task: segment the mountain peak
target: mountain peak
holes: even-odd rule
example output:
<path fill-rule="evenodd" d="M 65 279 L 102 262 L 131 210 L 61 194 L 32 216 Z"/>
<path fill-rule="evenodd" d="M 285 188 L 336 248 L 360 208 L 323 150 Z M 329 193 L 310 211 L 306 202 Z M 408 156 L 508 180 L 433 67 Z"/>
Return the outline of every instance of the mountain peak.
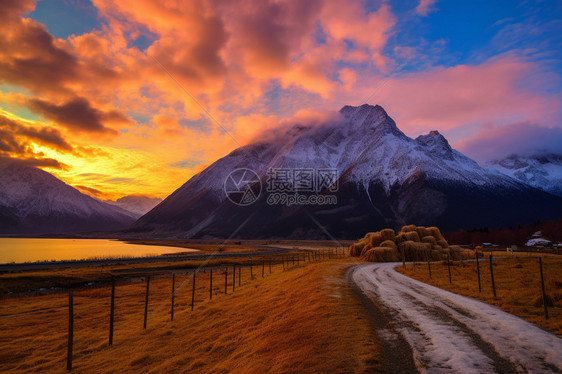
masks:
<path fill-rule="evenodd" d="M 390 118 L 384 109 L 379 105 L 374 105 L 364 104 L 360 106 L 351 106 L 347 105 L 341 108 L 340 112 L 349 123 L 354 127 L 374 130 L 382 135 L 391 133 L 397 136 L 403 135 L 392 118 Z"/>
<path fill-rule="evenodd" d="M 432 130 L 426 135 L 420 135 L 414 140 L 420 145 L 427 149 L 432 153 L 441 157 L 451 160 L 453 159 L 453 152 L 451 147 L 445 137 L 436 130 Z"/>

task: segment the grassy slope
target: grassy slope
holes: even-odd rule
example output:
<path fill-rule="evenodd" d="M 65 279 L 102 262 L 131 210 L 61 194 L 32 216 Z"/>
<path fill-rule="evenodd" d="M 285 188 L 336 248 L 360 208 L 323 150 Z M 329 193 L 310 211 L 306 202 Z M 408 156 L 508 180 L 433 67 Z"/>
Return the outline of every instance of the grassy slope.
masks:
<path fill-rule="evenodd" d="M 451 268 L 453 284 L 449 284 L 448 272 L 446 262 L 433 263 L 431 268 L 432 272 L 432 279 L 429 278 L 427 264 L 417 264 L 414 270 L 413 265 L 407 265 L 406 270 L 399 266 L 398 271 L 413 278 L 450 291 L 477 299 L 496 306 L 505 311 L 520 317 L 562 337 L 562 257 L 543 256 L 543 270 L 546 292 L 554 303 L 554 307 L 549 308 L 549 319 L 545 320 L 541 290 L 538 257 L 506 258 L 494 262 L 494 277 L 496 286 L 497 300 L 493 298 L 489 261 L 480 259 L 480 264 L 482 292 L 478 291 L 477 269 L 475 262 L 455 262 Z"/>
<path fill-rule="evenodd" d="M 243 271 L 242 287 L 233 294 L 224 296 L 224 275 L 214 274 L 214 300 L 208 301 L 208 275 L 198 275 L 195 312 L 189 311 L 192 278 L 176 276 L 176 288 L 184 282 L 176 297 L 176 316 L 174 322 L 169 321 L 169 303 L 170 278 L 157 278 L 152 281 L 148 330 L 142 331 L 144 283 L 117 286 L 115 344 L 107 348 L 109 290 L 105 288 L 75 292 L 75 337 L 74 372 L 122 372 L 258 373 L 325 372 L 336 373 L 363 372 L 378 368 L 377 344 L 362 304 L 343 280 L 343 273 L 352 260 L 314 264 L 284 272 L 279 265 L 262 280 L 260 271 L 256 279 L 250 281 L 248 270 Z M 0 371 L 42 371 L 65 372 L 66 342 L 66 295 L 45 296 L 3 300 L 0 312 Z"/>

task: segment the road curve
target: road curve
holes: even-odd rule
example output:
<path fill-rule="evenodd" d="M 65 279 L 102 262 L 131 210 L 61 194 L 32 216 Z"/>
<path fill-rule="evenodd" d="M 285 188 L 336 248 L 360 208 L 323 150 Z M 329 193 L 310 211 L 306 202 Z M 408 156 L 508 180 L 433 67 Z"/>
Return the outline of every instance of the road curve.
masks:
<path fill-rule="evenodd" d="M 406 341 L 411 348 L 411 354 L 418 370 L 423 373 L 562 373 L 562 339 L 541 329 L 534 325 L 488 304 L 452 293 L 409 278 L 395 271 L 396 263 L 374 263 L 355 266 L 348 275 L 357 288 L 392 322 L 392 326 L 378 331 L 384 345 L 392 345 L 399 340 Z"/>

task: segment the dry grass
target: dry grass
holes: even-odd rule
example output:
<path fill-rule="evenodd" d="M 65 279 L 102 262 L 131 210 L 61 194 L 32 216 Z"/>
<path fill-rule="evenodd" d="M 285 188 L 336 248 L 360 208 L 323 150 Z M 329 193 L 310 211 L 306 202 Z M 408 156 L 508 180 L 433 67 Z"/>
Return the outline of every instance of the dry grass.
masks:
<path fill-rule="evenodd" d="M 456 293 L 462 295 L 472 297 L 496 306 L 505 311 L 518 316 L 562 337 L 562 256 L 543 256 L 543 269 L 547 299 L 552 300 L 552 306 L 548 309 L 550 319 L 545 320 L 540 281 L 538 258 L 530 256 L 506 257 L 493 262 L 494 276 L 496 286 L 497 300 L 493 298 L 489 261 L 480 258 L 482 293 L 478 289 L 477 267 L 475 262 L 453 262 L 451 267 L 452 279 L 452 284 L 449 284 L 448 271 L 446 262 L 431 263 L 432 279 L 429 278 L 427 263 L 419 263 L 415 266 L 408 264 L 405 270 L 399 265 L 398 271 L 413 278 Z"/>
<path fill-rule="evenodd" d="M 69 267 L 55 267 L 43 270 L 32 270 L 9 272 L 0 275 L 0 299 L 14 297 L 9 293 L 21 294 L 30 290 L 35 291 L 41 288 L 48 289 L 52 287 L 65 288 L 82 286 L 90 282 L 109 282 L 115 276 L 138 273 L 142 275 L 154 272 L 167 272 L 180 269 L 193 269 L 202 266 L 225 266 L 245 264 L 270 260 L 280 262 L 282 258 L 295 255 L 300 255 L 301 259 L 310 254 L 302 251 L 292 251 L 279 255 L 269 255 L 265 251 L 263 256 L 222 258 L 207 260 L 175 261 L 171 258 L 170 261 L 144 262 L 125 264 L 116 264 Z"/>
<path fill-rule="evenodd" d="M 152 279 L 151 286 L 148 330 L 142 331 L 145 283 L 118 285 L 116 292 L 116 314 L 114 346 L 107 347 L 110 290 L 106 288 L 75 292 L 75 321 L 74 372 L 129 372 L 250 373 L 321 373 L 353 373 L 377 369 L 377 347 L 368 318 L 361 303 L 343 279 L 343 273 L 353 260 L 340 260 L 313 264 L 283 272 L 278 264 L 271 275 L 266 267 L 266 277 L 261 279 L 261 270 L 253 269 L 257 279 L 250 280 L 248 268 L 243 271 L 242 286 L 234 294 L 224 295 L 224 275 L 214 274 L 214 300 L 209 300 L 208 275 L 198 274 L 195 311 L 191 312 L 188 306 L 191 296 L 191 276 L 176 276 L 176 288 L 185 280 L 184 286 L 177 292 L 175 322 L 169 321 L 171 279 L 167 277 Z M 59 295 L 6 299 L 0 307 L 0 372 L 65 372 L 67 318 L 66 313 L 67 295 Z"/>

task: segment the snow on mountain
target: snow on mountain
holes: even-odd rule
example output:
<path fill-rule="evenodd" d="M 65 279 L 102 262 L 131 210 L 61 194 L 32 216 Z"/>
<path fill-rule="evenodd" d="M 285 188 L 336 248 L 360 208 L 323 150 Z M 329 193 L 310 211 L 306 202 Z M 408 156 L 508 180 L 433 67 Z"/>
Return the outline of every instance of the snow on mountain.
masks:
<path fill-rule="evenodd" d="M 9 232 L 44 233 L 53 233 L 100 230 L 117 230 L 125 227 L 134 221 L 135 215 L 120 208 L 106 204 L 81 193 L 77 190 L 61 181 L 49 173 L 36 168 L 24 166 L 14 162 L 0 163 L 0 206 L 4 206 L 20 220 L 17 228 L 5 229 Z"/>
<path fill-rule="evenodd" d="M 255 171 L 263 177 L 270 168 L 337 168 L 341 175 L 349 171 L 348 178 L 366 187 L 373 182 L 381 182 L 388 194 L 392 186 L 403 183 L 414 175 L 422 173 L 435 178 L 447 180 L 455 180 L 473 184 L 513 184 L 513 182 L 500 177 L 479 166 L 476 162 L 451 148 L 445 138 L 435 130 L 414 140 L 408 137 L 398 129 L 395 123 L 386 113 L 382 107 L 365 104 L 359 107 L 346 106 L 341 109 L 341 120 L 318 128 L 298 125 L 289 130 L 287 136 L 280 141 L 273 141 L 248 145 L 240 148 L 214 163 L 208 168 L 190 180 L 176 192 L 189 189 L 193 192 L 209 189 L 215 193 L 218 200 L 223 201 L 226 197 L 223 191 L 224 178 L 234 169 L 244 167 Z"/>
<path fill-rule="evenodd" d="M 535 154 L 530 156 L 512 155 L 506 158 L 499 160 L 495 160 L 488 162 L 486 166 L 491 169 L 518 180 L 531 186 L 562 197 L 562 155 L 549 153 Z"/>
<path fill-rule="evenodd" d="M 257 142 L 238 148 L 192 178 L 133 225 L 131 231 L 161 233 L 174 232 L 181 236 L 212 236 L 227 237 L 237 230 L 238 236 L 285 237 L 311 237 L 322 231 L 310 218 L 311 211 L 320 218 L 335 236 L 350 237 L 385 226 L 397 227 L 408 222 L 425 225 L 440 225 L 446 229 L 470 228 L 523 222 L 556 214 L 553 207 L 562 207 L 562 199 L 548 200 L 553 198 L 514 179 L 480 167 L 477 163 L 450 147 L 446 139 L 435 130 L 412 140 L 401 131 L 381 106 L 364 105 L 358 107 L 346 106 L 340 110 L 339 117 L 320 125 L 310 126 L 299 124 L 289 129 L 277 129 L 273 134 L 265 135 Z M 265 186 L 268 170 L 277 168 L 294 169 L 336 169 L 340 178 L 336 206 L 303 206 L 283 207 L 267 205 L 265 192 L 251 207 L 243 208 L 233 205 L 227 198 L 224 188 L 225 179 L 234 169 L 247 168 L 255 171 Z M 237 227 L 249 217 L 252 221 L 243 228 Z"/>
<path fill-rule="evenodd" d="M 105 200 L 104 202 L 121 208 L 133 213 L 139 217 L 143 215 L 152 209 L 161 202 L 162 202 L 162 198 L 152 198 L 147 196 L 141 195 L 128 195 L 118 199 L 115 201 L 109 200 Z"/>

